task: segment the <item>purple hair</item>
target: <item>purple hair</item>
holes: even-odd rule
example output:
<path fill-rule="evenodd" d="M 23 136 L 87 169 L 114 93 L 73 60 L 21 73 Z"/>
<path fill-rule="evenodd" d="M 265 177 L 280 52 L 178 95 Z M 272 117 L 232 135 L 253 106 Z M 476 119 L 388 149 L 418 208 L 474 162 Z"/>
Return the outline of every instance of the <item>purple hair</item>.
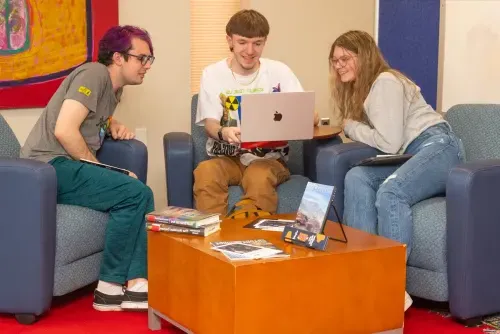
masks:
<path fill-rule="evenodd" d="M 138 27 L 129 25 L 123 26 L 115 26 L 107 30 L 106 32 L 99 42 L 98 61 L 99 62 L 107 66 L 113 64 L 112 57 L 115 52 L 121 53 L 126 60 L 128 58 L 126 53 L 132 48 L 131 38 L 138 38 L 144 41 L 148 44 L 151 53 L 153 56 L 153 48 L 151 39 L 147 31 Z"/>

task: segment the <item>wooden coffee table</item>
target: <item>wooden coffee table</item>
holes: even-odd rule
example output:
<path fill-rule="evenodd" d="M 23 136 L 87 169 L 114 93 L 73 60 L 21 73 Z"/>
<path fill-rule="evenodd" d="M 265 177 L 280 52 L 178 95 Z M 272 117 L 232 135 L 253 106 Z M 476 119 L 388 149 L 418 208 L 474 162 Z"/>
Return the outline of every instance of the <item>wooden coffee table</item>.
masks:
<path fill-rule="evenodd" d="M 330 241 L 326 251 L 318 251 L 286 243 L 280 240 L 281 233 L 242 228 L 253 219 L 241 220 L 224 220 L 220 231 L 206 238 L 181 234 L 148 232 L 149 290 L 149 329 L 161 329 L 161 317 L 187 332 L 198 333 L 333 333 L 402 333 L 405 283 L 405 245 L 345 226 L 348 244 Z M 210 249 L 210 242 L 251 239 L 264 238 L 291 254 L 290 258 L 231 262 L 221 254 Z M 324 233 L 339 238 L 341 232 L 337 223 L 328 222 Z M 291 219 L 296 215 L 279 215 L 279 217 Z"/>

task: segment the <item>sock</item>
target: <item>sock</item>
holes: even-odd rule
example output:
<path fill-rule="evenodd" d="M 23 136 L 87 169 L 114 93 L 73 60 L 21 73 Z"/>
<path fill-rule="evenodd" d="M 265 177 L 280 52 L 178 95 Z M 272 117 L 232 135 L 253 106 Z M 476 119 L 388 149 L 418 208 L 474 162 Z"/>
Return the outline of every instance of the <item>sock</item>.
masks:
<path fill-rule="evenodd" d="M 148 282 L 146 281 L 141 281 L 126 289 L 129 291 L 136 292 L 148 292 Z"/>
<path fill-rule="evenodd" d="M 105 294 L 110 295 L 119 295 L 123 294 L 123 290 L 121 285 L 117 283 L 111 283 L 99 280 L 97 288 L 97 290 Z"/>

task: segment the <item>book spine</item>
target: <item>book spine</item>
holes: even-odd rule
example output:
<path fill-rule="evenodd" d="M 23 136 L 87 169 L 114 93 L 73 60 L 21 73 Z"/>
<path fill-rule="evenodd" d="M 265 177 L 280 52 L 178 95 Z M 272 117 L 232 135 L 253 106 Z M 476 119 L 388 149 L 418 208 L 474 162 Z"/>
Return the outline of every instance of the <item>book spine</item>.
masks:
<path fill-rule="evenodd" d="M 173 232 L 187 234 L 196 235 L 200 235 L 204 236 L 205 234 L 205 229 L 186 228 L 168 225 L 169 224 L 154 224 L 148 223 L 147 226 L 147 230 L 151 231 L 160 232 Z"/>
<path fill-rule="evenodd" d="M 149 222 L 153 223 L 172 224 L 194 228 L 198 228 L 197 224 L 196 222 L 181 220 L 173 218 L 163 217 L 151 215 L 146 215 L 146 220 Z"/>

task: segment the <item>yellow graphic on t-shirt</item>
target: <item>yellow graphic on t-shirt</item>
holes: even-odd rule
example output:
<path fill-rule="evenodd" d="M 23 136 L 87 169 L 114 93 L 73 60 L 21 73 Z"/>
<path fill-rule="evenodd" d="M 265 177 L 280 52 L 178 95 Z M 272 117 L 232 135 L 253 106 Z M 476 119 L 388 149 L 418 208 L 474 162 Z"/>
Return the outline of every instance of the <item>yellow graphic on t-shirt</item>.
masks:
<path fill-rule="evenodd" d="M 78 92 L 79 92 L 87 96 L 90 96 L 91 92 L 91 90 L 84 86 L 80 86 L 78 90 Z"/>
<path fill-rule="evenodd" d="M 228 96 L 226 99 L 225 103 L 225 107 L 230 110 L 234 111 L 238 110 L 239 104 L 239 103 L 238 99 L 234 96 Z"/>
<path fill-rule="evenodd" d="M 231 111 L 237 110 L 239 105 L 239 101 L 238 101 L 237 97 L 233 96 L 227 97 L 222 92 L 219 96 L 220 99 L 223 112 L 220 122 L 221 127 L 222 126 L 237 126 L 237 120 L 232 118 L 231 113 Z M 231 109 L 235 107 L 237 109 Z"/>

